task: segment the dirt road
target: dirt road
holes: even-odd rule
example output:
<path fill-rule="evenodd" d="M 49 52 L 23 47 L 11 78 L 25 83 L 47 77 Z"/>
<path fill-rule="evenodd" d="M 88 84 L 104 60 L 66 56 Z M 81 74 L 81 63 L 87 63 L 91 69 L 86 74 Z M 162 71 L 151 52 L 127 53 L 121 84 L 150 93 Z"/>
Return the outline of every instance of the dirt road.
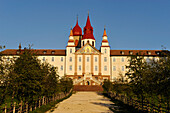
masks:
<path fill-rule="evenodd" d="M 112 113 L 112 112 L 110 109 L 109 111 L 109 107 L 113 105 L 114 103 L 111 102 L 110 99 L 107 98 L 102 95 L 97 94 L 96 92 L 76 92 L 78 93 L 74 94 L 69 98 L 63 101 L 56 105 L 56 107 L 52 113 Z"/>

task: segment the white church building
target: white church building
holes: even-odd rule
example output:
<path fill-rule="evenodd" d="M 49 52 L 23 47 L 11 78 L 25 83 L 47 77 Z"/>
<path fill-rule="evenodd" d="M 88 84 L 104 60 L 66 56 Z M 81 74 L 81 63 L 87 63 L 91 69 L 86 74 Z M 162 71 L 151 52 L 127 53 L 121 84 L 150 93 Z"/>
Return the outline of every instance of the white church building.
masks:
<path fill-rule="evenodd" d="M 67 45 L 66 44 L 66 49 L 62 50 L 56 49 L 35 49 L 37 52 L 38 58 L 43 62 L 47 62 L 54 66 L 58 67 L 58 74 L 60 77 L 65 76 L 73 79 L 74 85 L 101 85 L 104 80 L 105 79 L 109 79 L 112 81 L 118 80 L 120 78 L 120 74 L 124 76 L 127 70 L 125 65 L 128 65 L 128 60 L 130 55 L 134 55 L 139 52 L 145 55 L 145 59 L 147 60 L 149 59 L 158 58 L 161 51 L 162 50 L 112 50 L 109 45 L 109 42 L 108 37 L 106 33 L 106 29 L 104 29 L 103 36 L 101 37 L 102 39 L 100 50 L 96 49 L 96 42 L 95 38 L 93 34 L 93 28 L 90 21 L 89 14 L 87 18 L 86 24 L 83 30 L 83 34 L 82 35 L 82 30 L 78 24 L 78 18 L 76 23 L 75 28 L 71 29 Z M 19 56 L 20 52 L 24 50 L 20 48 L 18 49 L 7 49 L 1 52 L 7 57 L 10 57 Z"/>

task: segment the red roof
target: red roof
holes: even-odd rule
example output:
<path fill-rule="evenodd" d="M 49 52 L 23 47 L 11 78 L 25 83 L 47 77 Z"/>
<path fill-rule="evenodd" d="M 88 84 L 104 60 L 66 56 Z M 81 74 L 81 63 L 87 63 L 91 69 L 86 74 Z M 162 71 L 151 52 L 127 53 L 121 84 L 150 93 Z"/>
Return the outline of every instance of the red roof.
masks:
<path fill-rule="evenodd" d="M 66 54 L 66 50 L 62 50 L 48 49 L 32 49 L 33 53 L 35 53 L 37 55 L 45 55 L 43 56 L 48 55 L 54 56 L 52 55 L 57 56 L 65 56 Z M 6 55 L 18 55 L 23 53 L 24 51 L 24 49 L 20 50 L 16 49 L 7 49 L 1 52 L 3 53 L 1 54 Z"/>
<path fill-rule="evenodd" d="M 136 53 L 138 53 L 142 55 L 149 56 L 157 56 L 162 55 L 159 53 L 164 52 L 168 52 L 170 51 L 156 50 L 110 50 L 110 56 L 123 56 L 136 55 Z M 40 55 L 44 56 L 42 55 L 47 56 L 45 55 L 50 56 L 66 56 L 66 50 L 62 50 L 48 49 L 32 49 L 33 53 L 37 54 L 35 55 Z M 3 53 L 1 54 L 6 55 L 18 55 L 23 53 L 24 49 L 18 50 L 20 49 L 7 49 L 1 52 Z"/>
<path fill-rule="evenodd" d="M 84 28 L 84 34 L 82 38 L 83 39 L 91 39 L 95 40 L 94 36 L 93 35 L 93 26 L 92 28 L 90 21 L 89 16 L 88 14 L 86 25 Z"/>
<path fill-rule="evenodd" d="M 76 25 L 73 29 L 73 34 L 74 36 L 78 36 L 82 35 L 82 30 L 78 24 L 78 18 L 77 21 Z"/>
<path fill-rule="evenodd" d="M 159 56 L 161 51 L 162 52 L 164 51 L 160 50 L 110 50 L 110 56 L 122 56 L 135 55 L 138 53 L 139 55 L 152 56 Z"/>

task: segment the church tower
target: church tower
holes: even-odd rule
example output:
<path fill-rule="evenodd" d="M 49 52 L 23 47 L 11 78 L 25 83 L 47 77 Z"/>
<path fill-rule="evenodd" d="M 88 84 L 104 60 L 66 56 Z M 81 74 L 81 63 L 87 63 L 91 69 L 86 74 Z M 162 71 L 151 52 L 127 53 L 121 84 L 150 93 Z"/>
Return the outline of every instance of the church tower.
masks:
<path fill-rule="evenodd" d="M 73 35 L 76 48 L 80 48 L 81 46 L 82 30 L 79 25 L 78 22 L 78 15 L 77 17 L 77 21 L 75 27 L 73 29 Z"/>
<path fill-rule="evenodd" d="M 73 62 L 75 62 L 75 55 L 74 54 L 76 50 L 74 39 L 73 34 L 73 30 L 71 29 L 69 38 L 68 43 L 66 49 L 66 74 L 69 75 L 74 75 L 74 67 L 75 67 Z"/>
<path fill-rule="evenodd" d="M 88 15 L 86 25 L 84 28 L 84 34 L 81 41 L 81 48 L 83 46 L 88 42 L 93 46 L 95 47 L 95 39 L 93 35 L 93 27 L 91 25 L 89 17 L 89 13 Z"/>
<path fill-rule="evenodd" d="M 101 49 L 100 47 L 102 55 L 101 58 L 101 63 L 102 75 L 110 75 L 111 74 L 110 71 L 110 48 L 107 35 L 106 33 L 106 29 L 104 27 L 103 40 L 102 38 Z"/>

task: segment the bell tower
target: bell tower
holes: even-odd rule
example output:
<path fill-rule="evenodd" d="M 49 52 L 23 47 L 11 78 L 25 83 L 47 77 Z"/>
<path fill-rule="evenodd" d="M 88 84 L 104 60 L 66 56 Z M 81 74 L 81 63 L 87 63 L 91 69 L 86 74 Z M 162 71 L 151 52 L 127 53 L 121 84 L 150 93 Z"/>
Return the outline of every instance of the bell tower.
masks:
<path fill-rule="evenodd" d="M 86 26 L 84 28 L 84 34 L 81 41 L 81 48 L 83 46 L 88 42 L 93 46 L 95 47 L 95 39 L 93 35 L 93 27 L 91 25 L 89 17 L 89 13 L 88 15 L 86 23 Z"/>

